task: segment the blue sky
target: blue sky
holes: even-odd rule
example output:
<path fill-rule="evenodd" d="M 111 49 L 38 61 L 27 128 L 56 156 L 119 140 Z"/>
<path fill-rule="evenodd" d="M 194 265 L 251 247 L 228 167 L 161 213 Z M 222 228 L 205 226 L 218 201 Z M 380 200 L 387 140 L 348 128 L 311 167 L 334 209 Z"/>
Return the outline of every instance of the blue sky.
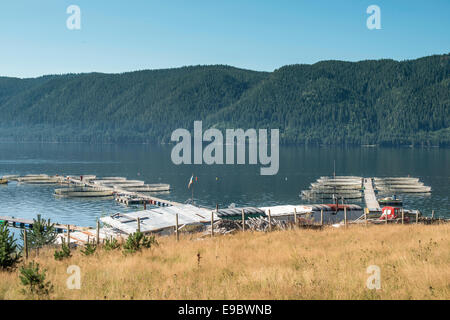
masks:
<path fill-rule="evenodd" d="M 135 0 L 129 1 L 78 0 L 44 0 L 36 1 L 15 0 L 0 2 L 0 76 L 30 77 L 51 74 L 90 72 L 94 71 L 112 73 L 146 69 L 172 68 L 186 65 L 225 64 L 248 69 L 270 71 L 287 64 L 308 63 L 332 59 L 354 61 L 369 59 L 391 58 L 401 60 L 450 52 L 450 0 L 417 1 L 411 0 L 367 1 L 363 0 L 257 1 L 234 0 L 218 1 L 170 1 Z M 67 7 L 74 4 L 81 8 L 81 30 L 70 30 L 66 27 Z M 381 8 L 381 30 L 370 30 L 366 27 L 367 7 L 374 4 Z"/>

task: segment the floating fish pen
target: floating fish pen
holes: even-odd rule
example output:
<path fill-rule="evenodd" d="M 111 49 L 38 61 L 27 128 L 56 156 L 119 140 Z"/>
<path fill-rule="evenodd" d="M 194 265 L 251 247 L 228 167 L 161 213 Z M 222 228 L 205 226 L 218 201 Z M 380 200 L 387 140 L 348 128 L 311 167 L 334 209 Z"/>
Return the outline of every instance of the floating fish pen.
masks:
<path fill-rule="evenodd" d="M 363 196 L 361 192 L 348 193 L 336 192 L 337 191 L 331 192 L 318 192 L 311 190 L 306 190 L 302 191 L 302 197 L 308 199 L 338 199 L 342 198 L 347 199 L 361 199 Z"/>
<path fill-rule="evenodd" d="M 17 175 L 5 175 L 1 178 L 11 181 L 14 181 L 18 179 L 20 177 Z"/>
<path fill-rule="evenodd" d="M 346 184 L 338 183 L 326 183 L 315 182 L 311 183 L 311 189 L 333 189 L 331 188 L 338 189 L 354 189 L 358 190 L 362 189 L 361 183 L 344 183 Z"/>
<path fill-rule="evenodd" d="M 431 187 L 427 186 L 423 186 L 425 187 L 416 187 L 406 188 L 400 187 L 380 188 L 376 188 L 376 190 L 383 191 L 383 192 L 400 193 L 429 193 L 432 191 Z"/>
<path fill-rule="evenodd" d="M 342 187 L 349 186 L 353 186 L 361 188 L 362 184 L 362 182 L 360 179 L 359 181 L 353 180 L 346 180 L 348 181 L 342 180 L 325 180 L 323 181 L 318 181 L 314 183 L 314 185 L 319 187 L 322 186 L 337 186 L 335 187 L 344 186 Z"/>
<path fill-rule="evenodd" d="M 54 193 L 58 196 L 69 197 L 109 197 L 114 195 L 114 192 L 111 190 L 107 190 L 102 188 L 80 187 L 69 187 L 71 188 L 66 188 L 56 189 Z"/>
<path fill-rule="evenodd" d="M 350 180 L 357 180 L 361 181 L 363 178 L 364 177 L 356 176 L 322 176 L 317 180 L 333 180 L 337 179 Z"/>
<path fill-rule="evenodd" d="M 48 180 L 52 178 L 52 177 L 48 175 L 43 174 L 41 175 L 27 175 L 22 177 L 18 177 L 17 180 L 17 181 L 22 182 L 31 181 Z"/>
<path fill-rule="evenodd" d="M 353 179 L 335 178 L 337 179 L 329 178 L 321 178 L 317 179 L 317 182 L 322 183 L 344 184 L 360 184 L 362 183 L 362 179 Z"/>
<path fill-rule="evenodd" d="M 20 181 L 19 181 L 20 183 L 25 184 L 59 184 L 63 182 L 63 180 L 58 178 L 51 178 L 47 179 L 30 180 Z"/>
<path fill-rule="evenodd" d="M 405 188 L 410 188 L 425 187 L 423 183 L 424 182 L 419 182 L 416 184 L 404 184 L 400 183 L 392 184 L 380 183 L 376 183 L 376 187 L 379 189 L 387 189 L 392 187 Z"/>
<path fill-rule="evenodd" d="M 137 192 L 159 192 L 170 191 L 170 184 L 143 184 L 145 185 L 131 186 L 122 186 L 122 188 L 128 191 Z"/>
<path fill-rule="evenodd" d="M 407 177 L 388 177 L 384 178 L 376 177 L 374 179 L 375 183 L 391 183 L 395 184 L 396 183 L 409 184 L 413 184 L 419 182 L 419 178 Z"/>
<path fill-rule="evenodd" d="M 140 180 L 118 180 L 113 184 L 119 185 L 123 184 L 125 185 L 129 184 L 140 185 L 144 185 L 145 183 L 144 181 Z"/>
<path fill-rule="evenodd" d="M 326 187 L 311 187 L 311 189 L 306 191 L 310 191 L 314 193 L 322 193 L 329 194 L 342 193 L 340 194 L 349 193 L 360 193 L 361 191 L 361 189 L 344 188 Z"/>
<path fill-rule="evenodd" d="M 431 192 L 431 187 L 425 186 L 423 182 L 420 182 L 418 178 L 404 177 L 389 177 L 387 178 L 374 178 L 375 189 L 382 192 L 403 193 L 427 193 Z"/>
<path fill-rule="evenodd" d="M 127 180 L 127 178 L 125 177 L 104 177 L 95 179 L 96 181 L 111 180 L 116 181 L 120 181 Z"/>
<path fill-rule="evenodd" d="M 145 182 L 141 180 L 96 180 L 92 183 L 99 185 L 110 186 L 131 185 L 136 186 L 143 185 L 146 183 Z"/>
<path fill-rule="evenodd" d="M 63 183 L 64 181 L 64 177 L 60 176 L 37 175 L 36 175 L 26 175 L 28 176 L 18 177 L 14 180 L 16 180 L 20 183 L 27 184 L 56 184 Z"/>
<path fill-rule="evenodd" d="M 140 183 L 135 183 L 129 182 L 131 183 L 115 184 L 109 184 L 111 183 L 105 184 L 100 185 L 102 186 L 115 189 L 118 190 L 126 189 L 128 188 L 132 188 L 143 187 L 144 185 Z"/>
<path fill-rule="evenodd" d="M 347 177 L 343 176 L 331 177 L 323 176 L 318 178 L 316 182 L 311 183 L 309 190 L 304 190 L 301 192 L 301 196 L 306 199 L 360 199 L 364 196 L 361 192 L 362 188 L 363 178 L 361 177 L 353 176 Z"/>

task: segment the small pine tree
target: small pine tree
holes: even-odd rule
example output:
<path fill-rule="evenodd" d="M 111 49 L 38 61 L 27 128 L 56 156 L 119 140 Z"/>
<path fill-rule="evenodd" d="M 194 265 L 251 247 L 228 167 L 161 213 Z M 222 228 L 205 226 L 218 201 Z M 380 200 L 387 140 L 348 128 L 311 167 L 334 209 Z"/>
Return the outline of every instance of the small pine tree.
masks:
<path fill-rule="evenodd" d="M 123 247 L 124 249 L 124 253 L 135 253 L 136 251 L 140 251 L 143 248 L 151 248 L 152 245 L 158 245 L 158 243 L 155 238 L 155 236 L 146 236 L 142 233 L 138 231 L 132 234 L 127 238 L 126 242 Z"/>
<path fill-rule="evenodd" d="M 41 273 L 40 269 L 39 264 L 33 261 L 26 265 L 20 267 L 20 272 L 19 277 L 22 284 L 27 288 L 22 290 L 22 294 L 30 294 L 39 298 L 48 298 L 49 294 L 53 291 L 53 286 L 50 281 L 45 282 L 46 276 L 46 272 L 45 268 Z"/>
<path fill-rule="evenodd" d="M 0 269 L 5 270 L 9 270 L 14 269 L 15 265 L 20 262 L 21 258 L 20 249 L 16 242 L 13 235 L 9 231 L 7 224 L 0 224 Z"/>
<path fill-rule="evenodd" d="M 54 256 L 55 260 L 61 261 L 63 259 L 71 257 L 71 254 L 69 246 L 65 243 L 65 239 L 63 238 L 62 240 L 61 249 L 60 251 L 56 250 L 55 249 Z"/>
<path fill-rule="evenodd" d="M 106 239 L 104 244 L 103 247 L 105 250 L 110 251 L 115 250 L 119 248 L 120 248 L 120 243 L 114 238 L 110 238 L 112 239 Z"/>
<path fill-rule="evenodd" d="M 37 219 L 33 219 L 33 225 L 32 229 L 28 233 L 28 242 L 30 248 L 40 248 L 46 245 L 53 244 L 57 237 L 57 232 L 54 226 L 56 224 L 52 223 L 49 218 L 47 221 L 45 219 L 41 219 L 41 215 L 37 215 Z M 23 237 L 23 230 L 22 232 L 22 239 Z"/>
<path fill-rule="evenodd" d="M 80 250 L 80 251 L 83 255 L 88 256 L 94 254 L 96 250 L 97 246 L 94 244 L 88 242 L 88 243 L 85 244 L 83 249 Z"/>

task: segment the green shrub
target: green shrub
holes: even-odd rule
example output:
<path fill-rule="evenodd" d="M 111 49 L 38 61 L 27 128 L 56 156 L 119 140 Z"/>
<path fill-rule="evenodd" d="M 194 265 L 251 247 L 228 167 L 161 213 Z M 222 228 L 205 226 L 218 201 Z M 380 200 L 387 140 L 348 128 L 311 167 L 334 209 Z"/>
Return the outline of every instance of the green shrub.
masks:
<path fill-rule="evenodd" d="M 150 248 L 154 245 L 158 245 L 158 243 L 153 235 L 151 236 L 145 236 L 143 233 L 139 232 L 135 232 L 128 237 L 123 247 L 124 249 L 124 253 L 134 253 L 141 250 L 143 248 Z"/>
<path fill-rule="evenodd" d="M 112 239 L 106 239 L 104 244 L 103 248 L 108 251 L 116 250 L 116 249 L 120 248 L 120 243 L 114 238 L 110 238 Z"/>
<path fill-rule="evenodd" d="M 53 286 L 50 281 L 45 282 L 46 276 L 46 269 L 40 271 L 39 264 L 32 261 L 28 265 L 20 267 L 20 272 L 19 277 L 22 284 L 27 288 L 21 291 L 25 294 L 30 294 L 39 298 L 47 298 L 53 290 Z"/>
<path fill-rule="evenodd" d="M 94 244 L 89 242 L 84 245 L 84 247 L 80 251 L 83 255 L 88 256 L 94 254 L 96 252 L 97 246 Z"/>
<path fill-rule="evenodd" d="M 61 261 L 63 259 L 71 257 L 71 254 L 69 246 L 65 243 L 65 239 L 63 238 L 62 240 L 61 251 L 55 250 L 54 255 L 55 260 Z"/>
<path fill-rule="evenodd" d="M 57 237 L 57 232 L 54 226 L 56 224 L 52 223 L 49 218 L 47 221 L 45 219 L 41 219 L 41 215 L 37 215 L 37 219 L 33 219 L 33 227 L 28 232 L 28 244 L 30 248 L 40 248 L 46 245 L 53 244 Z M 22 239 L 23 237 L 23 230 L 22 232 Z"/>
<path fill-rule="evenodd" d="M 15 266 L 21 259 L 20 249 L 16 242 L 13 235 L 9 231 L 7 224 L 1 224 L 0 227 L 0 269 L 5 270 L 9 270 L 14 269 Z"/>

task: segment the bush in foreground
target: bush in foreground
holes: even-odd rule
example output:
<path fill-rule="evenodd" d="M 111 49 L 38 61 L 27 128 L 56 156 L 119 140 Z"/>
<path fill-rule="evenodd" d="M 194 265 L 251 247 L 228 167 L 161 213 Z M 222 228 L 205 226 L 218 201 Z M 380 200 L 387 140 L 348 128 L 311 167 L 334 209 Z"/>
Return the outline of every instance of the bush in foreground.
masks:
<path fill-rule="evenodd" d="M 48 298 L 50 294 L 53 290 L 53 286 L 50 281 L 46 281 L 46 269 L 40 271 L 40 267 L 39 264 L 33 261 L 26 265 L 20 267 L 20 273 L 19 277 L 23 286 L 26 288 L 21 291 L 26 295 L 30 295 L 39 299 L 44 298 Z"/>
<path fill-rule="evenodd" d="M 112 239 L 106 239 L 104 245 L 103 244 L 103 249 L 107 251 L 112 251 L 120 248 L 120 243 L 114 238 L 110 238 Z"/>
<path fill-rule="evenodd" d="M 145 236 L 143 233 L 139 232 L 135 232 L 128 237 L 123 247 L 124 249 L 124 253 L 127 254 L 134 253 L 141 250 L 143 248 L 150 248 L 154 245 L 158 245 L 158 243 L 154 236 Z"/>
<path fill-rule="evenodd" d="M 69 245 L 66 244 L 64 238 L 62 238 L 62 241 L 61 250 L 55 250 L 54 255 L 55 260 L 60 261 L 66 258 L 67 258 L 71 257 L 71 253 L 70 250 Z"/>
<path fill-rule="evenodd" d="M 30 248 L 34 248 L 38 249 L 43 247 L 54 243 L 57 237 L 57 232 L 54 226 L 50 219 L 46 220 L 41 218 L 41 215 L 37 215 L 37 219 L 33 219 L 33 227 L 29 230 L 27 235 L 28 237 L 28 244 Z M 23 230 L 21 234 L 23 239 Z"/>
<path fill-rule="evenodd" d="M 15 265 L 20 262 L 21 258 L 19 245 L 17 245 L 13 235 L 10 232 L 7 225 L 0 224 L 0 269 L 5 270 L 9 270 L 14 269 Z"/>
<path fill-rule="evenodd" d="M 95 244 L 91 243 L 86 243 L 83 248 L 83 249 L 80 250 L 81 253 L 86 256 L 92 255 L 96 252 L 97 246 Z"/>

